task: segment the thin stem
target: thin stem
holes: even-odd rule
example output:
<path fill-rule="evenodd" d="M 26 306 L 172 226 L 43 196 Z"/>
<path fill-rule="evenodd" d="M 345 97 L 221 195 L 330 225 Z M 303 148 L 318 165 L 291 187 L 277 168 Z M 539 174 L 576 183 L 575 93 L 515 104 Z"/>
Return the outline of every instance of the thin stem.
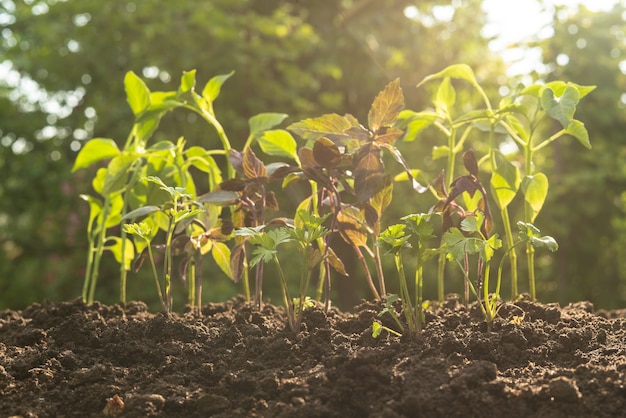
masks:
<path fill-rule="evenodd" d="M 356 254 L 364 269 L 369 287 L 376 300 L 381 300 L 380 294 L 378 292 L 374 284 L 366 261 L 361 251 L 357 246 L 353 244 L 352 246 Z"/>
<path fill-rule="evenodd" d="M 102 220 L 100 224 L 97 246 L 95 249 L 93 268 L 91 271 L 91 278 L 89 284 L 89 293 L 87 301 L 87 304 L 90 305 L 94 303 L 95 290 L 99 274 L 99 268 L 104 249 L 104 245 L 106 240 L 106 224 L 110 209 L 110 195 L 105 196 L 102 212 Z"/>
<path fill-rule="evenodd" d="M 277 268 L 282 290 L 283 300 L 286 310 L 287 310 L 288 324 L 290 328 L 293 332 L 297 332 L 293 309 L 293 305 L 290 299 L 287 283 L 282 269 L 280 263 L 276 254 L 273 254 L 273 260 Z M 300 302 L 303 303 L 303 301 Z"/>
<path fill-rule="evenodd" d="M 403 264 L 402 262 L 400 253 L 396 252 L 394 255 L 394 258 L 400 281 L 400 290 L 404 313 L 408 328 L 411 332 L 415 333 L 417 330 L 414 320 L 414 310 L 411 301 L 410 293 L 409 292 Z"/>
<path fill-rule="evenodd" d="M 167 310 L 161 289 L 161 288 L 155 263 L 151 246 L 149 240 L 146 240 L 148 244 L 148 248 L 147 246 L 150 261 L 153 275 L 155 282 L 160 302 L 162 307 L 165 311 Z"/>

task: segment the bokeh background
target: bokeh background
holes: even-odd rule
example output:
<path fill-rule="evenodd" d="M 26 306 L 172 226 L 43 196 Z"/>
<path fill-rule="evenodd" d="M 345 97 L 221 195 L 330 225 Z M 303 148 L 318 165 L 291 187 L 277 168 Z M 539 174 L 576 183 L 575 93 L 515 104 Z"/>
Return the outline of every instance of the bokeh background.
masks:
<path fill-rule="evenodd" d="M 92 137 L 107 137 L 123 143 L 134 120 L 125 100 L 123 77 L 130 69 L 144 78 L 152 90 L 175 90 L 183 70 L 197 69 L 200 86 L 214 75 L 236 71 L 224 86 L 215 109 L 236 149 L 247 139 L 247 118 L 261 112 L 282 112 L 290 115 L 286 123 L 331 112 L 350 113 L 364 120 L 373 97 L 390 81 L 399 76 L 409 109 L 422 110 L 431 101 L 429 90 L 414 87 L 425 76 L 454 63 L 469 63 L 494 102 L 518 84 L 559 79 L 598 87 L 581 102 L 577 115 L 590 132 L 593 151 L 587 151 L 571 137 L 554 142 L 540 161 L 551 182 L 548 200 L 536 223 L 544 233 L 554 236 L 560 242 L 560 251 L 538 260 L 538 295 L 541 300 L 564 303 L 584 299 L 606 309 L 626 306 L 626 4 L 618 2 L 608 11 L 544 5 L 548 27 L 517 43 L 494 49 L 493 31 L 483 30 L 488 21 L 482 0 L 210 0 L 161 1 L 157 0 L 0 0 L 0 308 L 19 309 L 35 301 L 72 299 L 80 295 L 87 249 L 85 227 L 89 210 L 78 194 L 91 192 L 92 171 L 69 172 L 79 149 Z M 190 145 L 218 146 L 218 139 L 206 125 L 183 111 L 165 117 L 157 135 L 173 141 L 183 134 Z M 433 129 L 420 140 L 400 147 L 413 167 L 433 166 L 429 149 L 443 139 Z M 336 278 L 334 302 L 347 309 L 368 293 L 363 280 Z M 106 257 L 96 297 L 106 303 L 115 303 L 119 294 L 117 265 Z M 204 300 L 222 300 L 241 291 L 217 270 L 206 274 Z M 152 280 L 141 275 L 130 275 L 129 297 L 156 303 Z M 433 203 L 401 198 L 403 206 L 395 207 L 391 217 L 423 210 Z M 532 70 L 515 75 L 516 63 L 502 58 L 512 51 L 517 58 L 534 57 Z M 427 279 L 426 297 L 434 297 L 434 279 Z"/>

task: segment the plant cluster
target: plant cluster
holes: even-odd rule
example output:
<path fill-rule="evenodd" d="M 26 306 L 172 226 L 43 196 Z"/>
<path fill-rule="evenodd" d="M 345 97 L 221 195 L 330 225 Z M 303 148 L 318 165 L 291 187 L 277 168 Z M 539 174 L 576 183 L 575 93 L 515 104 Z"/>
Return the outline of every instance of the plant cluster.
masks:
<path fill-rule="evenodd" d="M 90 244 L 83 294 L 85 302 L 93 303 L 100 261 L 105 250 L 111 251 L 120 264 L 120 300 L 126 302 L 126 273 L 148 259 L 164 311 L 172 310 L 172 278 L 178 274 L 188 285 L 189 304 L 199 310 L 201 302 L 203 257 L 210 253 L 226 276 L 242 285 L 245 298 L 252 300 L 250 273 L 254 273 L 254 302 L 261 306 L 265 263 L 271 263 L 276 269 L 290 328 L 298 333 L 303 310 L 312 303 L 308 287 L 317 282 L 314 300 L 329 303 L 332 270 L 345 275 L 346 269 L 332 242 L 342 238 L 357 256 L 374 299 L 386 300 L 385 312 L 393 317 L 401 331 L 417 334 L 424 323 L 423 266 L 430 258 L 438 258 L 438 300 L 443 300 L 446 263 L 459 265 L 465 278 L 465 302 L 471 292 L 477 297 L 487 324 L 491 324 L 497 313 L 505 259 L 510 263 L 512 298 L 518 297 L 517 248 L 525 246 L 531 298 L 535 299 L 534 252 L 539 247 L 557 250 L 556 240 L 540 236 L 534 222 L 548 194 L 548 178 L 536 167 L 535 155 L 560 136 L 571 135 L 590 148 L 587 130 L 574 116 L 578 101 L 594 88 L 559 81 L 527 87 L 503 99 L 494 108 L 468 65 L 454 65 L 424 79 L 421 84 L 440 81 L 434 92 L 433 108 L 418 112 L 404 109 L 404 94 L 397 79 L 388 84 L 371 103 L 366 126 L 351 115 L 329 114 L 292 123 L 285 129 L 276 128 L 288 115 L 264 112 L 249 119 L 250 133 L 241 150 L 234 149 L 216 116 L 214 103 L 230 74 L 214 77 L 197 93 L 194 70 L 183 74 L 178 91 L 153 92 L 132 72 L 125 77 L 126 94 L 136 119 L 123 149 L 110 138 L 91 139 L 77 156 L 74 171 L 109 159 L 108 166 L 98 168 L 92 185 L 98 196 L 82 196 L 91 207 L 88 234 Z M 221 141 L 222 149 L 187 148 L 185 140 L 150 142 L 162 116 L 176 108 L 194 112 L 213 127 Z M 447 144 L 433 148 L 432 160 L 446 159 L 445 168 L 431 179 L 422 171 L 412 169 L 395 143 L 414 141 L 426 127 L 434 127 L 445 135 Z M 403 216 L 402 222 L 383 228 L 384 214 L 392 203 L 394 183 L 408 179 L 417 197 L 434 200 L 430 212 Z M 281 266 L 280 255 L 286 245 L 299 253 L 301 270 L 297 297 L 292 297 L 290 281 Z M 482 100 L 483 106 L 458 114 L 454 82 L 467 82 Z M 399 281 L 399 297 L 387 293 L 382 258 L 385 253 L 393 255 Z M 291 187 L 306 191 L 291 216 L 279 208 L 285 200 L 278 194 Z M 512 233 L 510 206 L 518 195 L 524 204 L 517 238 Z M 413 293 L 407 280 L 402 253 L 409 251 L 416 261 Z M 480 147 L 487 151 L 479 158 L 466 145 L 474 133 L 489 140 Z M 503 246 L 494 291 L 490 286 L 492 259 Z M 544 138 L 541 123 L 546 119 L 558 122 L 558 131 Z M 205 174 L 208 190 L 198 193 L 199 183 L 191 168 Z M 499 239 L 491 206 L 496 204 L 504 240 Z M 467 174 L 454 176 L 460 153 Z M 518 152 L 503 154 L 502 145 L 508 140 Z M 252 148 L 261 150 L 271 163 L 259 158 Z M 157 267 L 155 249 L 162 260 L 161 272 Z M 383 328 L 377 322 L 373 327 L 376 334 Z M 394 307 L 399 299 L 402 309 L 399 314 Z"/>

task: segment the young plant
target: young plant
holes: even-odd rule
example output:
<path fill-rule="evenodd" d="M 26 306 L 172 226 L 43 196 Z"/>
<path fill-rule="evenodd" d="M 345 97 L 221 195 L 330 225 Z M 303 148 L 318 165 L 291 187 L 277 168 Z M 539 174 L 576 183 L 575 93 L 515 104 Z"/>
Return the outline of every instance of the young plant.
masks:
<path fill-rule="evenodd" d="M 394 126 L 404 105 L 404 97 L 397 78 L 376 96 L 368 113 L 368 128 L 364 127 L 351 115 L 328 114 L 317 118 L 304 120 L 291 125 L 287 128 L 312 144 L 312 148 L 301 148 L 298 153 L 303 173 L 310 181 L 317 183 L 313 191 L 319 194 L 303 204 L 315 206 L 319 213 L 324 213 L 320 205 L 328 202 L 332 215 L 331 225 L 338 228 L 343 239 L 351 245 L 364 268 L 372 294 L 378 299 L 386 293 L 380 254 L 376 248 L 372 251 L 367 245 L 368 236 L 375 237 L 380 230 L 379 218 L 389 202 L 372 204 L 372 199 L 380 199 L 379 193 L 385 194 L 383 201 L 388 200 L 390 178 L 384 167 L 382 151 L 386 150 L 403 167 L 415 190 L 421 192 L 428 190 L 415 180 L 403 156 L 393 143 L 405 133 Z M 375 260 L 378 277 L 378 290 L 374 285 L 361 248 L 372 254 Z M 346 198 L 352 199 L 349 204 L 343 203 Z"/>
<path fill-rule="evenodd" d="M 521 190 L 524 196 L 524 223 L 532 224 L 542 208 L 548 193 L 548 178 L 544 173 L 536 172 L 534 157 L 536 153 L 540 151 L 559 138 L 567 135 L 575 137 L 587 149 L 591 148 L 588 133 L 583 123 L 573 118 L 577 105 L 581 99 L 596 88 L 592 86 L 580 86 L 573 83 L 566 83 L 559 80 L 542 85 L 534 85 L 522 90 L 515 113 L 509 114 L 498 123 L 500 124 L 520 148 L 524 158 L 524 176 L 521 182 Z M 526 245 L 529 280 L 529 289 L 532 300 L 536 300 L 534 255 L 535 248 L 529 240 Z M 537 127 L 547 116 L 561 124 L 561 129 L 545 139 L 541 139 L 541 132 Z"/>
<path fill-rule="evenodd" d="M 187 193 L 195 194 L 195 185 L 189 170 L 192 166 L 208 174 L 211 187 L 221 182 L 221 170 L 212 155 L 226 155 L 231 145 L 216 117 L 212 105 L 219 95 L 221 87 L 231 74 L 212 77 L 199 95 L 195 90 L 195 70 L 183 73 L 178 90 L 168 92 L 150 91 L 144 82 L 133 72 L 126 73 L 124 83 L 128 102 L 136 120 L 122 149 L 110 138 L 96 138 L 86 143 L 79 153 L 73 167 L 73 171 L 93 166 L 104 160 L 110 160 L 105 168 L 99 168 L 93 181 L 93 186 L 98 197 L 81 195 L 90 205 L 90 218 L 87 231 L 89 246 L 82 296 L 86 303 L 93 304 L 101 259 L 105 250 L 111 250 L 120 265 L 120 299 L 124 304 L 126 300 L 126 277 L 135 253 L 131 241 L 126 238 L 126 229 L 121 227 L 121 237 L 108 234 L 110 229 L 119 225 L 123 217 L 129 212 L 141 207 L 161 204 L 164 198 L 161 191 L 155 193 L 153 188 L 140 184 L 140 179 L 150 176 L 172 179 L 176 186 L 184 188 Z M 176 144 L 166 140 L 153 144 L 149 143 L 161 120 L 165 114 L 177 108 L 186 108 L 197 113 L 214 128 L 224 149 L 208 151 L 200 147 L 185 148 L 182 137 Z M 229 177 L 233 170 L 230 162 L 226 161 Z"/>
<path fill-rule="evenodd" d="M 122 221 L 142 216 L 150 215 L 158 212 L 166 216 L 165 240 L 164 249 L 165 253 L 163 269 L 164 277 L 164 298 L 162 295 L 162 303 L 166 313 L 171 312 L 173 302 L 172 298 L 171 281 L 173 269 L 173 256 L 174 258 L 173 243 L 174 236 L 177 230 L 181 231 L 187 227 L 197 215 L 203 213 L 205 209 L 200 203 L 193 201 L 190 195 L 183 188 L 167 186 L 160 178 L 152 176 L 146 178 L 147 181 L 155 184 L 169 195 L 169 200 L 165 202 L 162 206 L 147 206 L 139 208 L 126 214 L 122 219 Z M 138 228 L 134 226 L 129 228 L 124 228 L 126 232 L 135 233 Z M 149 237 L 148 233 L 137 234 L 145 241 Z"/>
<path fill-rule="evenodd" d="M 399 279 L 400 299 L 402 303 L 403 311 L 409 332 L 414 336 L 421 331 L 424 320 L 423 309 L 423 263 L 435 253 L 426 247 L 426 241 L 432 237 L 433 227 L 430 221 L 432 214 L 412 214 L 402 218 L 404 224 L 391 225 L 378 236 L 377 245 L 389 254 L 393 254 L 395 264 Z M 414 295 L 410 293 L 406 277 L 404 265 L 401 254 L 402 249 L 413 249 L 416 261 L 414 284 Z M 403 327 L 399 322 L 392 307 L 388 304 L 385 312 L 389 312 L 403 332 Z M 409 241 L 414 237 L 416 243 L 414 247 Z"/>

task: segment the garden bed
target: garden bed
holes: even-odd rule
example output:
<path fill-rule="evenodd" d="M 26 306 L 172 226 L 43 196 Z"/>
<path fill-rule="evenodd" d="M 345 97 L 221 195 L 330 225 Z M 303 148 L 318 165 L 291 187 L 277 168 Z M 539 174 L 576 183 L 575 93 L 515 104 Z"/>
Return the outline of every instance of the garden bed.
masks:
<path fill-rule="evenodd" d="M 367 302 L 347 314 L 334 309 L 328 314 L 317 308 L 305 311 L 301 334 L 297 337 L 285 327 L 286 320 L 283 309 L 266 304 L 260 312 L 240 299 L 205 305 L 202 319 L 188 314 L 168 316 L 150 313 L 141 301 L 121 306 L 85 305 L 81 301 L 35 304 L 21 311 L 4 310 L 0 315 L 0 416 L 44 417 L 103 416 L 138 417 L 249 417 L 253 416 L 290 417 L 397 417 L 401 416 L 490 417 L 604 417 L 621 415 L 626 407 L 626 321 L 619 312 L 594 312 L 592 304 L 583 302 L 564 307 L 521 301 L 503 307 L 489 332 L 476 305 L 467 309 L 451 296 L 437 312 L 427 314 L 425 327 L 419 338 L 401 338 L 385 333 L 374 340 L 370 328 L 382 306 Z M 389 328 L 394 326 L 391 320 L 380 318 Z"/>

